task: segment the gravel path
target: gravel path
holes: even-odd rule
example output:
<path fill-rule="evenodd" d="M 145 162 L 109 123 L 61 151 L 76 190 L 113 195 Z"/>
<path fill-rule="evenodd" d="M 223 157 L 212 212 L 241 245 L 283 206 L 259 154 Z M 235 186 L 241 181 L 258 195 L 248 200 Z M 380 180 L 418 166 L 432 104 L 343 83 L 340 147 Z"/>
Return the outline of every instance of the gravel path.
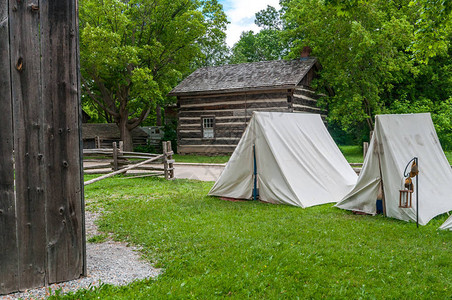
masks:
<path fill-rule="evenodd" d="M 60 289 L 65 293 L 92 286 L 98 286 L 102 283 L 116 285 L 126 285 L 134 281 L 152 277 L 156 278 L 163 270 L 154 268 L 148 263 L 140 259 L 140 254 L 137 248 L 128 246 L 124 243 L 109 241 L 102 243 L 87 243 L 87 268 L 88 276 L 80 279 L 58 284 L 53 284 L 47 287 L 35 289 L 31 289 L 24 292 L 11 294 L 4 296 L 0 296 L 0 300 L 23 298 L 21 299 L 42 299 L 49 295 L 49 287 L 53 291 Z M 87 239 L 98 234 L 97 227 L 94 223 L 95 219 L 99 217 L 100 213 L 94 213 L 86 211 L 86 225 Z"/>

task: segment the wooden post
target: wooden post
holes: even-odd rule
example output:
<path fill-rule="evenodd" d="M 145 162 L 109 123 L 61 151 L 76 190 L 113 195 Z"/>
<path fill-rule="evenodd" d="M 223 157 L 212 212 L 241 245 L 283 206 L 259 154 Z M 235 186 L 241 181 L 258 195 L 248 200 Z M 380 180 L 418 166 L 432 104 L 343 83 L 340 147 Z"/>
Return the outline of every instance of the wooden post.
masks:
<path fill-rule="evenodd" d="M 8 5 L 8 0 L 0 0 L 0 106 L 1 115 L 0 119 L 0 220 L 0 295 L 19 290 L 18 271 L 18 246 L 16 236 L 16 209 L 14 191 L 13 127 L 11 89 L 9 38 Z"/>
<path fill-rule="evenodd" d="M 168 149 L 167 147 L 168 145 L 166 141 L 163 141 L 162 145 L 163 151 L 163 155 L 164 173 L 165 179 L 167 180 L 169 179 L 168 166 Z"/>
<path fill-rule="evenodd" d="M 123 152 L 124 150 L 124 145 L 123 141 L 119 141 L 119 148 L 120 152 Z"/>
<path fill-rule="evenodd" d="M 367 142 L 363 142 L 363 158 L 365 158 L 367 154 L 368 150 L 369 143 Z"/>
<path fill-rule="evenodd" d="M 40 23 L 38 40 L 41 52 L 37 60 L 41 68 L 41 91 L 44 111 L 42 126 L 45 153 L 41 162 L 45 170 L 45 182 L 43 194 L 46 200 L 45 210 L 46 230 L 45 260 L 46 266 L 46 283 L 60 282 L 79 278 L 83 273 L 86 262 L 84 255 L 85 242 L 84 229 L 84 206 L 80 159 L 83 154 L 80 144 L 81 119 L 79 114 L 81 105 L 80 101 L 81 91 L 80 87 L 78 33 L 78 0 L 48 0 L 40 1 L 37 9 L 30 9 L 29 1 L 22 1 L 25 9 L 29 13 L 38 15 Z"/>
<path fill-rule="evenodd" d="M 35 3 L 29 0 L 20 1 L 0 0 L 0 108 L 3 114 L 0 120 L 0 244 L 0 294 L 78 278 L 85 273 L 85 251 L 83 187 L 82 183 L 80 130 L 81 126 L 80 102 L 77 0 L 48 0 Z M 15 201 L 16 205 L 13 223 L 9 224 Z M 11 167 L 13 163 L 12 150 L 14 145 L 15 170 Z M 15 229 L 15 234 L 11 236 L 10 231 Z M 8 252 L 16 249 L 14 254 Z"/>
<path fill-rule="evenodd" d="M 174 178 L 174 161 L 172 157 L 172 152 L 173 154 L 172 148 L 171 141 L 169 141 L 167 142 L 168 158 L 167 162 L 168 164 L 169 174 L 169 178 L 172 179 Z"/>
<path fill-rule="evenodd" d="M 47 246 L 46 233 L 46 196 L 48 192 L 45 185 L 45 176 L 48 157 L 45 152 L 45 133 L 48 129 L 44 125 L 44 108 L 41 91 L 41 50 L 40 36 L 46 34 L 40 30 L 40 12 L 32 11 L 28 6 L 28 1 L 15 2 L 9 1 L 16 9 L 9 8 L 10 42 L 11 74 L 11 85 L 13 105 L 13 116 L 15 161 L 17 233 L 19 258 L 18 275 L 19 289 L 24 289 L 46 285 L 46 250 Z M 0 43 L 5 43 L 2 39 Z"/>
<path fill-rule="evenodd" d="M 95 139 L 96 148 L 99 149 L 101 148 L 101 141 L 99 136 L 96 136 Z"/>
<path fill-rule="evenodd" d="M 113 171 L 117 171 L 118 169 L 118 152 L 117 143 L 115 142 L 113 142 L 113 164 L 112 169 Z"/>

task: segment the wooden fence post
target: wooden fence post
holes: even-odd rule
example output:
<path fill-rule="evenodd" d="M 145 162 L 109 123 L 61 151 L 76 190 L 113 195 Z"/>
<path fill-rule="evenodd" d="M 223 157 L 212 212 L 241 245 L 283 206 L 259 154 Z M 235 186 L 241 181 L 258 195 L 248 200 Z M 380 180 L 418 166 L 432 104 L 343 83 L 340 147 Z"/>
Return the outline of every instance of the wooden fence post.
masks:
<path fill-rule="evenodd" d="M 166 141 L 163 141 L 162 146 L 163 152 L 163 156 L 164 174 L 166 180 L 170 179 L 169 178 L 168 167 L 168 149 L 167 147 L 168 145 Z"/>
<path fill-rule="evenodd" d="M 169 167 L 169 178 L 172 179 L 174 178 L 174 161 L 172 157 L 172 148 L 171 141 L 168 141 L 167 143 L 168 147 L 167 145 L 168 154 L 169 153 L 167 162 Z"/>
<path fill-rule="evenodd" d="M 102 148 L 101 147 L 101 141 L 99 136 L 96 136 L 95 139 L 95 145 L 96 143 L 95 147 L 98 149 Z"/>
<path fill-rule="evenodd" d="M 113 171 L 117 171 L 118 169 L 118 152 L 117 143 L 115 142 L 113 142 L 113 152 L 112 154 L 113 158 L 113 162 L 112 169 Z"/>

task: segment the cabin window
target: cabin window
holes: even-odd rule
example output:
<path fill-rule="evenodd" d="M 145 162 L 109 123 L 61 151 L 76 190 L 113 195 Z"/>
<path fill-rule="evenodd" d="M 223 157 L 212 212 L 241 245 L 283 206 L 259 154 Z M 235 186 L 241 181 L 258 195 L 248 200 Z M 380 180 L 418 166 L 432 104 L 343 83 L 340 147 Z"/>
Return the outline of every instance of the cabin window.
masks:
<path fill-rule="evenodd" d="M 210 139 L 214 138 L 214 121 L 215 121 L 214 117 L 205 117 L 203 118 L 202 119 L 202 130 L 203 138 Z"/>

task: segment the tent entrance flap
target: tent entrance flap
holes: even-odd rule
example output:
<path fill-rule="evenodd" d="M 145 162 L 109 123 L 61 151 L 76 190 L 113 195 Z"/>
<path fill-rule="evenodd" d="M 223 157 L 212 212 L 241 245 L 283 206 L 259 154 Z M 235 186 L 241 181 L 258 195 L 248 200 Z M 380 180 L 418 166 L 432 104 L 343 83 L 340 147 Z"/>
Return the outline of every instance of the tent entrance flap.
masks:
<path fill-rule="evenodd" d="M 373 185 L 377 178 L 381 178 L 383 191 L 382 202 L 385 216 L 401 220 L 416 222 L 420 225 L 425 225 L 436 216 L 452 210 L 451 196 L 452 192 L 452 170 L 439 141 L 430 114 L 426 113 L 419 114 L 387 115 L 376 115 L 374 134 L 357 183 L 351 192 L 340 202 L 336 206 L 340 208 L 351 210 L 368 209 L 367 213 L 372 213 L 375 205 L 373 192 L 371 188 L 364 188 Z M 412 165 L 413 171 L 409 177 L 413 180 L 414 187 L 410 188 L 412 183 L 406 179 L 410 170 L 409 165 L 416 159 L 422 162 L 422 187 L 419 187 L 419 177 L 413 176 L 420 169 L 417 162 Z M 408 204 L 401 202 L 411 189 L 413 200 L 410 206 L 408 193 Z M 401 194 L 399 190 L 404 190 L 405 194 Z M 416 202 L 416 196 L 420 201 Z"/>
<path fill-rule="evenodd" d="M 376 203 L 377 207 L 376 209 L 378 214 L 379 207 L 378 203 L 379 204 L 378 200 L 379 200 L 381 200 L 381 208 L 383 215 L 387 216 L 386 215 L 386 206 L 385 199 L 384 184 L 382 172 L 381 161 L 381 148 L 379 144 L 377 139 L 375 139 L 376 145 L 376 149 L 378 160 L 378 164 L 380 179 L 381 177 L 380 184 L 380 188 L 381 196 L 380 193 L 377 197 Z M 379 199 L 378 198 L 378 196 L 380 196 L 382 197 Z"/>
<path fill-rule="evenodd" d="M 257 201 L 259 194 L 257 183 L 257 171 L 256 154 L 256 148 L 254 143 L 253 148 L 253 169 L 254 169 L 253 173 L 254 177 L 253 188 L 253 193 L 252 191 L 253 196 L 253 200 Z"/>

